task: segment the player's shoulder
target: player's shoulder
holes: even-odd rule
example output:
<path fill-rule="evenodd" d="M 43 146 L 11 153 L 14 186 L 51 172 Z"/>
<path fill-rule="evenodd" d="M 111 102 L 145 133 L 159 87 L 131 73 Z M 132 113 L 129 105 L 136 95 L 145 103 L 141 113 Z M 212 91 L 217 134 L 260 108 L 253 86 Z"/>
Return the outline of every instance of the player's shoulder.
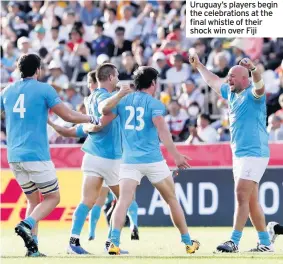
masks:
<path fill-rule="evenodd" d="M 150 106 L 153 108 L 160 107 L 158 108 L 162 107 L 160 108 L 165 108 L 165 105 L 159 100 L 151 96 L 150 95 L 149 102 Z"/>

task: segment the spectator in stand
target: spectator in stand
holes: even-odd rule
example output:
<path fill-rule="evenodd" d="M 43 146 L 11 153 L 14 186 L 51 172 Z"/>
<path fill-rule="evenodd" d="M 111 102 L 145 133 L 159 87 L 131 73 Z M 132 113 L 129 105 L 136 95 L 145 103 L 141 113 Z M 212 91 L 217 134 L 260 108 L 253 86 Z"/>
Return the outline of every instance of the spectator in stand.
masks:
<path fill-rule="evenodd" d="M 103 22 L 99 21 L 96 21 L 94 24 L 94 31 L 95 37 L 93 41 L 91 46 L 93 54 L 94 55 L 97 57 L 101 54 L 105 54 L 109 56 L 111 56 L 111 53 L 113 49 L 114 45 L 112 38 L 109 37 L 105 35 L 104 34 Z"/>
<path fill-rule="evenodd" d="M 280 117 L 280 118 L 282 121 L 283 123 L 283 92 L 279 97 L 278 101 L 281 107 L 281 109 L 277 111 L 276 111 L 275 115 Z"/>
<path fill-rule="evenodd" d="M 114 44 L 113 49 L 111 52 L 111 57 L 117 57 L 121 56 L 123 52 L 127 51 L 131 51 L 131 47 L 132 43 L 131 41 L 125 39 L 124 34 L 125 36 L 125 28 L 120 26 L 116 28 L 115 33 Z"/>
<path fill-rule="evenodd" d="M 269 95 L 267 98 L 266 102 L 267 106 L 267 114 L 268 116 L 273 113 L 280 109 L 281 107 L 278 100 L 279 100 L 280 95 L 283 94 L 283 72 L 279 73 L 279 89 L 277 93 Z M 283 69 L 283 63 L 282 65 L 282 71 Z"/>
<path fill-rule="evenodd" d="M 165 54 L 162 52 L 158 52 L 154 53 L 152 58 L 153 62 L 153 67 L 158 70 L 159 74 L 159 78 L 163 79 L 162 80 L 166 79 L 166 74 L 170 67 L 167 63 Z"/>
<path fill-rule="evenodd" d="M 94 20 L 99 20 L 102 14 L 100 9 L 94 6 L 93 1 L 84 1 L 86 0 L 82 1 L 82 7 L 80 11 L 80 21 L 82 21 L 82 23 L 88 26 L 92 26 Z"/>
<path fill-rule="evenodd" d="M 271 114 L 268 118 L 268 125 L 267 130 L 269 134 L 269 141 L 276 141 L 283 140 L 283 126 L 282 121 L 280 117 L 274 114 Z"/>
<path fill-rule="evenodd" d="M 17 38 L 24 36 L 28 37 L 29 28 L 27 23 L 26 22 L 26 17 L 24 13 L 22 12 L 21 12 L 17 14 L 14 21 L 14 31 L 16 34 Z"/>
<path fill-rule="evenodd" d="M 283 59 L 283 38 L 276 38 L 274 39 L 263 39 L 266 41 L 263 46 L 263 54 L 262 59 L 264 63 L 266 69 L 268 69 L 275 70 L 280 64 Z"/>
<path fill-rule="evenodd" d="M 169 29 L 170 33 L 167 35 L 166 39 L 168 40 L 172 40 L 176 41 L 176 43 L 180 46 L 180 50 L 182 51 L 186 51 L 190 48 L 190 44 L 192 44 L 188 40 L 184 34 L 184 33 L 181 29 L 181 23 L 179 22 L 175 22 L 169 25 Z"/>
<path fill-rule="evenodd" d="M 265 85 L 265 90 L 267 94 L 277 94 L 280 88 L 279 85 L 279 80 L 275 72 L 269 69 L 270 70 L 267 70 L 265 69 L 263 64 L 262 63 L 258 63 L 256 66 L 258 70 L 261 74 Z"/>
<path fill-rule="evenodd" d="M 129 51 L 122 53 L 122 64 L 123 68 L 120 72 L 119 76 L 119 80 L 133 80 L 133 76 L 134 72 L 138 67 L 138 65 L 135 60 L 131 52 Z"/>
<path fill-rule="evenodd" d="M 119 22 L 120 21 L 116 20 L 116 10 L 112 8 L 106 8 L 104 12 L 104 21 L 105 19 L 104 28 L 104 34 L 107 36 L 112 38 L 113 40 L 115 37 L 115 31 L 118 26 L 119 26 Z"/>
<path fill-rule="evenodd" d="M 222 39 L 216 38 L 214 38 L 210 43 L 211 51 L 209 54 L 207 61 L 206 66 L 209 70 L 213 70 L 216 67 L 215 62 L 215 58 L 218 53 L 220 53 L 224 54 L 228 63 L 228 65 L 230 65 L 231 55 L 228 51 L 223 49 L 223 43 Z"/>
<path fill-rule="evenodd" d="M 171 94 L 176 94 L 174 95 L 180 96 L 181 92 L 181 87 L 180 82 L 187 81 L 190 77 L 190 72 L 191 74 L 190 66 L 186 63 L 183 62 L 183 56 L 180 54 L 174 54 L 173 56 L 172 54 L 170 59 L 172 60 L 173 67 L 169 69 L 166 73 L 166 78 L 169 83 L 173 84 L 168 86 Z M 173 87 L 173 92 L 172 90 Z"/>
<path fill-rule="evenodd" d="M 188 116 L 187 112 L 183 109 L 182 109 L 177 100 L 173 100 L 169 103 L 168 108 L 169 114 L 165 116 L 165 122 L 166 122 L 171 133 L 174 141 L 177 142 L 182 141 L 186 138 L 182 138 L 181 135 L 184 130 L 187 119 L 188 121 Z"/>
<path fill-rule="evenodd" d="M 200 108 L 203 110 L 204 100 L 204 96 L 201 92 L 195 85 L 194 81 L 190 79 L 188 79 L 182 83 L 182 93 L 178 100 L 179 104 L 187 111 L 192 102 L 197 102 Z"/>
<path fill-rule="evenodd" d="M 46 36 L 46 30 L 43 26 L 37 25 L 34 30 L 35 33 L 36 31 L 36 39 L 33 40 L 32 44 L 32 48 L 37 54 L 39 50 L 39 49 L 43 47 L 48 48 L 50 42 Z"/>
<path fill-rule="evenodd" d="M 195 127 L 190 127 L 190 135 L 186 142 L 186 143 L 190 144 L 203 143 L 216 143 L 217 141 L 218 136 L 217 132 L 214 128 L 210 126 L 210 120 L 209 115 L 205 114 L 200 114 L 197 120 L 197 128 Z"/>
<path fill-rule="evenodd" d="M 48 67 L 51 74 L 47 82 L 52 86 L 53 86 L 56 91 L 60 94 L 62 95 L 63 90 L 67 89 L 68 88 L 69 80 L 67 76 L 63 73 L 63 67 L 61 63 L 54 60 L 52 62 L 51 60 L 49 67 Z"/>
<path fill-rule="evenodd" d="M 76 86 L 70 83 L 65 91 L 66 95 L 66 102 L 67 102 L 72 106 L 73 110 L 76 110 L 77 106 L 83 102 L 83 98 L 81 94 L 77 92 Z"/>
<path fill-rule="evenodd" d="M 122 12 L 122 20 L 119 22 L 120 26 L 125 28 L 125 39 L 131 41 L 132 41 L 141 35 L 141 24 L 140 26 L 138 19 L 133 16 L 134 12 L 134 7 L 130 5 L 126 5 L 128 6 L 124 6 Z"/>
<path fill-rule="evenodd" d="M 278 116 L 274 114 L 271 114 L 268 119 L 268 125 L 267 130 L 269 133 L 269 141 L 274 141 L 283 140 L 283 128 L 282 119 Z"/>
<path fill-rule="evenodd" d="M 1 62 L 2 66 L 9 74 L 9 75 L 16 69 L 16 65 L 17 59 L 18 57 L 12 41 L 6 40 L 3 44 L 3 57 L 1 58 Z"/>
<path fill-rule="evenodd" d="M 10 1 L 7 6 L 8 8 L 8 12 L 7 16 L 6 16 L 8 20 L 8 24 L 11 29 L 15 32 L 15 19 L 17 15 L 21 13 L 20 8 L 20 3 L 15 1 Z"/>
<path fill-rule="evenodd" d="M 26 37 L 22 37 L 18 39 L 17 43 L 17 47 L 19 51 L 18 56 L 19 57 L 24 54 L 32 53 L 31 45 L 30 44 L 30 40 Z"/>
<path fill-rule="evenodd" d="M 217 76 L 221 78 L 225 78 L 228 75 L 229 69 L 227 57 L 224 52 L 220 52 L 216 54 L 214 58 L 214 68 L 212 70 L 213 73 L 217 75 Z"/>
<path fill-rule="evenodd" d="M 247 58 L 248 57 L 245 53 L 245 49 L 246 43 L 245 39 L 237 38 L 236 38 L 230 43 L 230 47 L 232 47 L 232 65 L 234 65 L 239 64 L 239 63 L 243 58 Z"/>
<path fill-rule="evenodd" d="M 63 25 L 59 26 L 59 38 L 66 41 L 69 39 L 69 34 L 74 26 L 74 25 L 76 21 L 76 14 L 72 9 L 68 9 L 70 10 L 65 11 L 62 18 L 62 24 Z"/>

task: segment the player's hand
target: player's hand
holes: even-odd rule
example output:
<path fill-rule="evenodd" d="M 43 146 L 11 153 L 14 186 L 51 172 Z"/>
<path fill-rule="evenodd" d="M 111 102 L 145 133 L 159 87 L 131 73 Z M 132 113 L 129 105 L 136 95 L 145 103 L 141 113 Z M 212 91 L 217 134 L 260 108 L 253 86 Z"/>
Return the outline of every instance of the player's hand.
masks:
<path fill-rule="evenodd" d="M 200 63 L 199 57 L 198 56 L 196 52 L 192 52 L 194 53 L 190 53 L 189 55 L 189 59 L 190 65 L 191 63 L 193 67 L 197 68 L 197 67 Z"/>
<path fill-rule="evenodd" d="M 102 129 L 101 125 L 88 124 L 84 124 L 83 126 L 83 130 L 85 133 L 98 132 Z"/>
<path fill-rule="evenodd" d="M 252 61 L 248 58 L 245 58 L 241 60 L 239 64 L 244 67 L 250 71 L 255 68 L 255 67 Z"/>
<path fill-rule="evenodd" d="M 121 85 L 120 89 L 118 93 L 119 93 L 119 96 L 123 97 L 132 92 L 133 92 L 133 91 L 130 86 L 130 84 L 125 84 Z"/>
<path fill-rule="evenodd" d="M 186 156 L 179 153 L 178 154 L 175 158 L 174 157 L 176 165 L 179 169 L 183 169 L 190 168 L 190 164 L 189 166 L 188 162 L 190 159 L 190 158 Z"/>

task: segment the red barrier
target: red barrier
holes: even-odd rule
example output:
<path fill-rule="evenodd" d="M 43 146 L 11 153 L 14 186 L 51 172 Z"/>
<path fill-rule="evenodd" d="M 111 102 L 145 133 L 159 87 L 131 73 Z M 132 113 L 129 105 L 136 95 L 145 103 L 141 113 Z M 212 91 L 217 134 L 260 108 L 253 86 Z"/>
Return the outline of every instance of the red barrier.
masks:
<path fill-rule="evenodd" d="M 190 145 L 178 144 L 177 147 L 180 152 L 192 158 L 190 162 L 191 166 L 202 167 L 227 167 L 232 165 L 232 158 L 230 146 L 227 142 L 223 144 L 201 145 Z M 54 145 L 50 147 L 51 152 L 51 156 L 56 168 L 80 168 L 82 160 L 83 154 L 81 150 L 79 145 Z M 273 167 L 283 166 L 283 143 L 271 143 L 270 146 L 271 156 L 269 166 L 275 166 Z M 6 148 L 1 147 L 1 168 L 9 168 L 7 160 Z M 165 159 L 167 160 L 167 164 L 171 167 L 174 167 L 174 162 L 171 156 L 163 146 L 161 148 Z"/>

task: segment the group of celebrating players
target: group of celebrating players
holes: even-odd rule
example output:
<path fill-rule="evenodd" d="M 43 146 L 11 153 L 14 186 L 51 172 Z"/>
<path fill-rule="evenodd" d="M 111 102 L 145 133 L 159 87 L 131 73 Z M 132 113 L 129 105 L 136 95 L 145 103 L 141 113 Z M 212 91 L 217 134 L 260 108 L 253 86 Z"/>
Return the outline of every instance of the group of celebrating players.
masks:
<path fill-rule="evenodd" d="M 38 222 L 49 214 L 58 204 L 60 200 L 59 188 L 55 169 L 50 157 L 47 135 L 47 122 L 60 134 L 69 137 L 87 137 L 82 147 L 85 154 L 82 161 L 83 183 L 81 201 L 74 212 L 70 239 L 67 252 L 73 254 L 90 254 L 80 246 L 80 235 L 87 217 L 90 213 L 90 240 L 94 239 L 96 222 L 99 218 L 101 209 L 110 190 L 115 195 L 117 202 L 110 220 L 108 236 L 105 243 L 105 250 L 111 255 L 128 254 L 128 251 L 120 249 L 120 235 L 128 213 L 131 224 L 131 239 L 139 239 L 137 223 L 137 212 L 138 206 L 135 200 L 135 192 L 143 176 L 147 176 L 169 206 L 173 223 L 178 228 L 187 254 L 195 253 L 200 248 L 200 243 L 190 237 L 184 213 L 176 197 L 173 178 L 160 150 L 160 140 L 173 157 L 177 167 L 181 169 L 189 168 L 189 158 L 178 152 L 164 119 L 166 108 L 160 101 L 154 98 L 157 87 L 158 72 L 152 67 L 139 67 L 134 74 L 134 90 L 128 85 L 121 85 L 117 92 L 118 72 L 114 64 L 104 63 L 88 74 L 88 86 L 91 93 L 86 102 L 87 115 L 71 110 L 64 105 L 53 87 L 48 84 L 37 81 L 40 71 L 40 58 L 34 54 L 20 56 L 18 66 L 22 79 L 6 87 L 1 93 L 1 111 L 5 111 L 6 115 L 8 162 L 13 173 L 26 196 L 28 204 L 26 218 L 16 226 L 15 231 L 23 240 L 27 249 L 27 256 L 46 256 L 38 251 L 37 226 Z M 264 82 L 251 60 L 245 59 L 230 69 L 227 83 L 206 69 L 196 54 L 191 54 L 189 60 L 198 70 L 206 83 L 220 95 L 228 101 L 230 114 L 231 146 L 233 154 L 233 171 L 235 182 L 236 206 L 233 229 L 230 239 L 216 248 L 220 252 L 238 252 L 243 229 L 249 216 L 258 233 L 259 243 L 251 252 L 274 252 L 273 244 L 277 235 L 283 233 L 283 227 L 273 221 L 266 227 L 264 214 L 258 201 L 258 186 L 268 164 L 269 158 L 268 135 L 266 129 L 266 114 Z M 66 121 L 79 124 L 71 128 L 60 127 L 47 118 L 49 109 Z M 252 77 L 252 83 L 249 78 L 250 73 Z M 41 202 L 40 194 L 44 197 Z"/>

